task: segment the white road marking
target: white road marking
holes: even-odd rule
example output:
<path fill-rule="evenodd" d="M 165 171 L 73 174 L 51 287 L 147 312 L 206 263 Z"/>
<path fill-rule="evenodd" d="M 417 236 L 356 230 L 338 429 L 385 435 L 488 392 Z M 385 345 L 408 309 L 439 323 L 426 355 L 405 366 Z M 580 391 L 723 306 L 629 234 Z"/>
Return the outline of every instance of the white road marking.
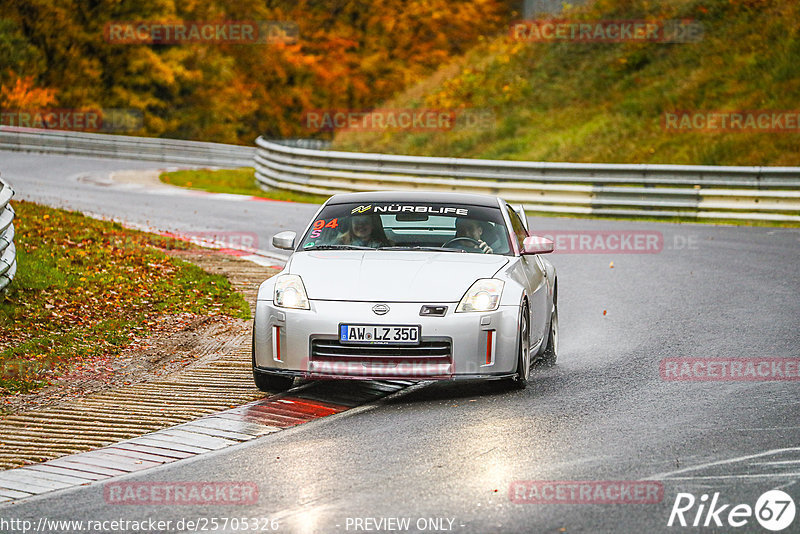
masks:
<path fill-rule="evenodd" d="M 753 474 L 723 475 L 709 475 L 697 476 L 675 477 L 670 477 L 665 480 L 699 480 L 722 479 L 726 479 L 739 478 L 743 479 L 752 478 L 771 478 L 794 477 L 800 476 L 800 472 L 795 472 L 793 473 L 775 473 Z"/>
<path fill-rule="evenodd" d="M 755 454 L 717 461 L 684 468 L 674 471 L 658 474 L 648 478 L 657 481 L 668 478 L 678 479 L 674 475 L 721 465 L 726 465 L 751 459 L 788 452 L 800 452 L 800 447 L 795 447 L 791 448 L 776 449 Z M 729 477 L 739 477 L 746 478 L 748 475 L 729 475 Z M 704 478 L 703 477 L 685 477 L 683 478 Z M 800 472 L 796 474 L 800 477 Z M 753 475 L 756 476 L 763 476 L 761 475 Z M 714 478 L 721 478 L 719 477 L 711 477 Z"/>
<path fill-rule="evenodd" d="M 794 480 L 788 483 L 784 484 L 783 484 L 772 489 L 775 489 L 782 490 L 791 486 L 799 482 L 800 482 L 800 480 Z"/>
<path fill-rule="evenodd" d="M 769 462 L 754 462 L 750 465 L 762 465 L 773 466 L 789 464 L 800 464 L 800 459 L 796 460 L 775 461 Z"/>

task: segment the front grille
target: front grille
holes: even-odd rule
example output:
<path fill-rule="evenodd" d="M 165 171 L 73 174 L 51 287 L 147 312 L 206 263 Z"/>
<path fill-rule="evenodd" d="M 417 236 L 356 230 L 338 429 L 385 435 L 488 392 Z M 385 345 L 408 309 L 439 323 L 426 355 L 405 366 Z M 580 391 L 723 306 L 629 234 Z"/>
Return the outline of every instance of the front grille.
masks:
<path fill-rule="evenodd" d="M 311 342 L 310 360 L 315 361 L 358 361 L 366 363 L 451 363 L 452 345 L 451 340 L 422 340 L 419 345 L 377 345 L 343 344 L 335 339 L 316 339 Z"/>

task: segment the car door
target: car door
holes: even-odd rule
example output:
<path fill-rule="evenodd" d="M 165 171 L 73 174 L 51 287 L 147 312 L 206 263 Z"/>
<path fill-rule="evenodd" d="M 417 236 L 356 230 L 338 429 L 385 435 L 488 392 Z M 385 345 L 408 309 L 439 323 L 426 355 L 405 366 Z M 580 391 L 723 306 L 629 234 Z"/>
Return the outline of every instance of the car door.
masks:
<path fill-rule="evenodd" d="M 548 296 L 546 273 L 538 257 L 534 255 L 522 255 L 520 259 L 520 264 L 527 280 L 527 291 L 529 298 L 531 319 L 530 317 L 531 341 L 535 345 L 541 342 L 545 334 L 545 329 L 547 324 Z M 506 204 L 507 209 L 512 228 L 519 250 L 523 250 L 523 241 L 529 234 L 516 211 L 510 205 Z"/>

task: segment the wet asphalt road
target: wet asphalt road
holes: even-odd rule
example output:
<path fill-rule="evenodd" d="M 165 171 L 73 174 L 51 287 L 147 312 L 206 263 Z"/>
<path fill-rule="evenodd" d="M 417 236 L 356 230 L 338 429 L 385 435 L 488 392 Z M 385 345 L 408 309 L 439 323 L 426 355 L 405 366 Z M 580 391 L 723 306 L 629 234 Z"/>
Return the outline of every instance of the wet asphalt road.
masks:
<path fill-rule="evenodd" d="M 677 493 L 718 495 L 719 504 L 754 504 L 763 491 L 780 487 L 800 503 L 800 381 L 670 382 L 661 378 L 658 365 L 664 358 L 800 358 L 800 230 L 563 219 L 530 218 L 534 232 L 592 230 L 661 232 L 664 249 L 650 254 L 556 254 L 549 257 L 558 269 L 561 342 L 558 366 L 535 371 L 531 387 L 515 392 L 497 383 L 423 383 L 373 405 L 320 420 L 218 452 L 117 479 L 124 481 L 254 481 L 260 486 L 257 505 L 118 506 L 105 503 L 102 484 L 56 492 L 0 508 L 0 518 L 13 519 L 156 520 L 173 521 L 167 531 L 202 531 L 203 523 L 187 528 L 186 519 L 236 518 L 276 518 L 279 532 L 451 531 L 456 532 L 768 532 L 751 516 L 743 527 L 731 528 L 726 522 L 731 505 L 720 516 L 723 528 L 666 527 Z M 82 172 L 151 167 L 154 164 L 0 152 L 0 170 L 22 198 L 106 214 L 171 230 L 208 223 L 216 229 L 255 231 L 264 240 L 277 229 L 299 229 L 315 207 L 270 203 L 240 203 L 109 190 L 69 179 Z M 512 502 L 509 490 L 514 481 L 632 481 L 652 478 L 663 483 L 663 498 L 657 504 L 537 504 Z M 243 532 L 241 524 L 214 529 L 209 521 L 206 531 Z M 782 532 L 800 532 L 799 517 Z M 696 504 L 685 516 L 690 523 L 698 510 Z M 387 522 L 390 518 L 408 519 L 410 524 Z"/>
<path fill-rule="evenodd" d="M 245 202 L 198 196 L 155 195 L 141 190 L 132 190 L 124 187 L 99 185 L 113 170 L 158 169 L 164 164 L 144 161 L 120 160 L 0 151 L 0 175 L 12 184 L 16 192 L 15 199 L 29 200 L 57 207 L 86 212 L 109 218 L 118 218 L 127 222 L 173 232 L 227 232 L 255 234 L 256 240 L 253 247 L 275 252 L 271 244 L 271 235 L 283 230 L 302 231 L 318 206 L 283 202 Z"/>

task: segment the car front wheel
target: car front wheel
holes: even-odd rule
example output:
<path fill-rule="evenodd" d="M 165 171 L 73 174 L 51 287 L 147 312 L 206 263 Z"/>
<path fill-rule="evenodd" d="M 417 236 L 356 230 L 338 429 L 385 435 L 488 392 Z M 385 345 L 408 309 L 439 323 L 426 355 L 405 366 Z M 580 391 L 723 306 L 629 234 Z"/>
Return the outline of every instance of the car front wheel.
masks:
<path fill-rule="evenodd" d="M 531 359 L 529 341 L 529 315 L 527 305 L 524 305 L 521 312 L 519 335 L 519 344 L 517 370 L 517 374 L 512 380 L 513 385 L 519 389 L 526 389 L 530 376 Z"/>
<path fill-rule="evenodd" d="M 554 366 L 557 360 L 558 342 L 558 309 L 557 302 L 554 302 L 554 308 L 551 318 L 547 344 L 542 355 L 542 363 L 546 366 Z"/>

